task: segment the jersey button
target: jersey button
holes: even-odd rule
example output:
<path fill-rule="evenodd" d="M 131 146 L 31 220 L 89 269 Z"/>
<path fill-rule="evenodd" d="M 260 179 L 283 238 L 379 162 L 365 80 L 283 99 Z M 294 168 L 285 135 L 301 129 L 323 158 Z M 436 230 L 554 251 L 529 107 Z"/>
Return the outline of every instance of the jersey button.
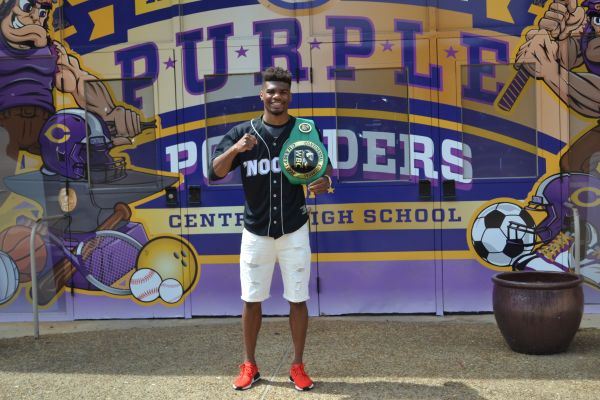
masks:
<path fill-rule="evenodd" d="M 277 208 L 276 205 L 275 207 L 274 205 L 273 210 L 275 210 L 276 212 Z"/>
<path fill-rule="evenodd" d="M 276 219 L 275 221 L 274 219 L 273 224 L 275 224 L 276 226 L 277 222 Z"/>
<path fill-rule="evenodd" d="M 277 180 L 273 180 L 273 183 L 276 184 L 277 184 Z"/>
<path fill-rule="evenodd" d="M 276 198 L 277 196 L 277 194 L 273 194 L 273 197 Z"/>

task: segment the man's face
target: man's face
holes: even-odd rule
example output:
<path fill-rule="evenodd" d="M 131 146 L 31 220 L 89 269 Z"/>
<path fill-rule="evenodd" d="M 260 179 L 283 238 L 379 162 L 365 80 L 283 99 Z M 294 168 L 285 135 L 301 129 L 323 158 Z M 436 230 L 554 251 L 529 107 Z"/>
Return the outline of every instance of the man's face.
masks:
<path fill-rule="evenodd" d="M 265 111 L 274 115 L 281 115 L 287 112 L 289 103 L 291 100 L 291 96 L 290 85 L 284 82 L 276 81 L 268 81 L 263 84 L 260 93 L 260 97 L 264 104 Z"/>
<path fill-rule="evenodd" d="M 44 26 L 51 10 L 51 3 L 35 0 L 17 0 L 16 4 L 6 17 L 0 23 L 0 30 L 7 41 L 12 47 L 24 49 L 31 48 L 39 48 L 47 46 L 47 33 Z"/>

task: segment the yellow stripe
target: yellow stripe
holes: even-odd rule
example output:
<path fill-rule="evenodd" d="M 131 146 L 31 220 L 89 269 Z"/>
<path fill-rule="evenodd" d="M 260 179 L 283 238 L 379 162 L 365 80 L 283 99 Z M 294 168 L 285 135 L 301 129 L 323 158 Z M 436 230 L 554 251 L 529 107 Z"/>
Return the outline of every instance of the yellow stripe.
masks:
<path fill-rule="evenodd" d="M 212 126 L 221 125 L 229 123 L 235 123 L 249 120 L 257 117 L 261 115 L 261 112 L 249 112 L 234 114 L 232 119 L 232 115 L 228 115 L 208 118 L 207 122 L 208 126 Z"/>
<path fill-rule="evenodd" d="M 157 1 L 150 3 L 146 0 L 135 0 L 135 16 L 140 15 L 167 8 L 172 6 L 174 2 L 173 0 L 169 0 Z"/>
<path fill-rule="evenodd" d="M 312 253 L 311 262 L 358 262 L 381 261 L 404 261 L 409 260 L 413 261 L 418 260 L 428 261 L 435 260 L 467 260 L 475 258 L 470 251 L 418 251 L 414 252 L 365 252 L 343 253 Z M 214 256 L 200 256 L 199 261 L 201 265 L 212 264 L 239 264 L 239 255 L 216 255 Z"/>
<path fill-rule="evenodd" d="M 472 259 L 473 255 L 468 251 L 448 251 L 444 252 L 438 251 L 418 251 L 414 252 L 371 252 L 349 253 L 325 253 L 313 254 L 312 260 L 322 262 L 356 262 L 383 261 L 424 260 L 422 261 L 449 259 Z"/>
<path fill-rule="evenodd" d="M 387 111 L 368 110 L 368 111 L 363 110 L 351 109 L 342 109 L 337 109 L 337 116 L 342 117 L 368 118 L 373 119 L 383 119 L 391 121 L 400 121 L 404 122 L 408 121 L 408 115 L 404 113 L 391 112 Z"/>
<path fill-rule="evenodd" d="M 533 154 L 538 154 L 538 150 L 536 146 L 501 134 L 469 125 L 459 123 L 452 121 L 429 117 L 384 111 L 367 110 L 324 108 L 318 109 L 304 108 L 302 109 L 290 109 L 290 114 L 318 117 L 333 117 L 337 116 L 361 118 L 376 118 L 406 122 L 410 118 L 410 123 L 416 123 L 443 128 L 460 132 L 462 127 L 463 132 L 470 135 L 484 138 L 493 141 L 511 146 Z M 246 112 L 217 117 L 213 117 L 206 120 L 201 120 L 167 128 L 162 130 L 161 136 L 164 137 L 186 131 L 219 125 L 227 123 L 237 123 L 249 120 L 261 114 L 256 112 Z"/>
<path fill-rule="evenodd" d="M 517 148 L 535 155 L 538 154 L 538 150 L 536 146 L 519 140 L 502 135 L 502 134 L 489 131 L 476 127 L 468 125 L 463 125 L 463 132 L 471 135 L 485 138 L 489 140 L 505 144 L 515 148 Z"/>
<path fill-rule="evenodd" d="M 419 202 L 351 203 L 325 204 L 310 209 L 312 228 L 318 232 L 349 231 L 404 230 L 433 230 L 443 225 L 444 229 L 466 229 L 473 212 L 484 202 L 480 201 L 448 202 L 438 208 L 431 202 Z M 187 234 L 198 235 L 241 233 L 242 229 L 243 207 L 239 206 L 205 207 L 169 210 L 159 209 L 136 209 L 135 220 L 143 224 L 150 232 L 169 232 L 175 235 L 182 228 L 186 230 Z"/>

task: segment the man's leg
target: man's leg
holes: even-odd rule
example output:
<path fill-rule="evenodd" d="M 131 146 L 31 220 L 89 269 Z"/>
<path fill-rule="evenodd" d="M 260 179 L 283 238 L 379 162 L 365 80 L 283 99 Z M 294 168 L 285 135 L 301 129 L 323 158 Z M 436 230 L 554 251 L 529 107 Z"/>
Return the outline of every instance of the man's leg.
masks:
<path fill-rule="evenodd" d="M 276 246 L 278 251 L 278 255 L 284 287 L 284 298 L 289 302 L 290 306 L 289 322 L 294 348 L 294 364 L 302 363 L 308 324 L 308 313 L 306 300 L 309 298 L 309 286 L 311 262 L 311 253 L 310 248 L 308 223 L 296 231 L 283 236 L 276 241 Z"/>
<path fill-rule="evenodd" d="M 233 385 L 234 389 L 239 390 L 245 390 L 251 388 L 261 377 L 256 364 L 255 352 L 258 334 L 261 326 L 262 317 L 261 302 L 248 302 L 244 301 L 242 316 L 243 338 L 244 344 L 245 358 L 244 363 L 240 365 L 240 375 L 234 380 Z"/>
<path fill-rule="evenodd" d="M 303 355 L 308 325 L 308 312 L 306 302 L 294 303 L 290 302 L 290 311 L 289 320 L 294 349 L 294 364 L 301 363 L 303 362 Z"/>
<path fill-rule="evenodd" d="M 255 235 L 244 229 L 242 235 L 240 262 L 241 298 L 243 302 L 242 323 L 245 358 L 244 362 L 240 367 L 240 374 L 233 384 L 235 390 L 245 390 L 261 379 L 256 360 L 255 353 L 258 335 L 261 327 L 262 319 L 262 301 L 268 299 L 275 260 L 275 253 L 273 247 L 274 239 Z"/>
<path fill-rule="evenodd" d="M 284 287 L 284 298 L 290 303 L 290 313 L 289 320 L 294 349 L 294 360 L 290 369 L 290 381 L 294 384 L 296 389 L 301 391 L 308 390 L 314 387 L 314 383 L 304 369 L 303 356 L 308 324 L 308 312 L 306 302 L 309 298 L 309 287 L 311 263 L 311 256 L 308 223 L 296 231 L 281 237 L 276 242 Z"/>
<path fill-rule="evenodd" d="M 240 259 L 241 298 L 243 302 L 242 322 L 245 357 L 245 361 L 256 364 L 255 355 L 256 344 L 262 321 L 262 302 L 269 297 L 272 277 L 275 262 L 274 239 L 266 237 L 260 237 L 244 229 L 242 235 Z"/>
<path fill-rule="evenodd" d="M 243 333 L 245 357 L 245 362 L 250 362 L 256 365 L 255 352 L 258 335 L 261 327 L 262 317 L 262 310 L 260 302 L 244 302 L 242 317 Z"/>

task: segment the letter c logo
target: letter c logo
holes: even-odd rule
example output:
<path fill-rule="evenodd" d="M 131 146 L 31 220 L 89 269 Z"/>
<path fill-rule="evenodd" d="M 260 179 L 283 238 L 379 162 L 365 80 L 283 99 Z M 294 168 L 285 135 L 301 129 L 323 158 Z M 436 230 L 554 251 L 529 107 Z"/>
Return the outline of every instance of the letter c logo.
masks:
<path fill-rule="evenodd" d="M 59 144 L 65 143 L 69 140 L 70 136 L 69 134 L 70 130 L 66 125 L 62 124 L 54 124 L 49 127 L 44 134 L 51 142 Z M 62 131 L 62 137 L 55 137 L 53 133 L 56 131 Z"/>
<path fill-rule="evenodd" d="M 584 187 L 577 190 L 571 194 L 571 202 L 580 207 L 588 208 L 593 207 L 600 205 L 600 189 L 593 187 Z M 582 198 L 581 194 L 591 193 L 586 195 Z M 595 194 L 595 198 L 593 201 L 594 196 Z"/>

